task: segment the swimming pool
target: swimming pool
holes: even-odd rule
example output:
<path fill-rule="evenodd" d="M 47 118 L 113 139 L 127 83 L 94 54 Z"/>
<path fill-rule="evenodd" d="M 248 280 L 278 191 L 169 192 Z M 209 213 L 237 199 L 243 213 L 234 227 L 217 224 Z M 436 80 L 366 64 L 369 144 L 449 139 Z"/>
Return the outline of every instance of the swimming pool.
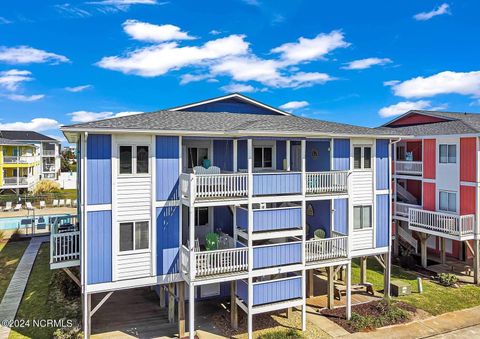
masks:
<path fill-rule="evenodd" d="M 39 219 L 43 217 L 43 223 L 48 225 L 52 222 L 54 218 L 60 217 L 69 216 L 69 214 L 59 214 L 57 215 L 34 216 L 36 218 L 30 217 L 18 217 L 4 218 L 0 218 L 0 230 L 14 230 L 18 228 L 24 228 L 31 225 L 31 220 L 35 219 L 35 224 L 39 224 Z"/>

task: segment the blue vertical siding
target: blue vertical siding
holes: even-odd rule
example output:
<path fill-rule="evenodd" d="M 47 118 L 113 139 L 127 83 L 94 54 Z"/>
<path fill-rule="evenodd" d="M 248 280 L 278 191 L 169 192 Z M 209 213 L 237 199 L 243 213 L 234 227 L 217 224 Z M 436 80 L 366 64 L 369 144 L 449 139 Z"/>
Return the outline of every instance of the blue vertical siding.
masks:
<path fill-rule="evenodd" d="M 323 229 L 326 233 L 326 237 L 330 237 L 331 219 L 331 204 L 330 200 L 320 200 L 316 201 L 311 201 L 307 202 L 307 208 L 310 204 L 312 206 L 314 214 L 313 217 L 307 214 L 306 219 L 308 226 L 308 237 L 313 237 L 315 230 L 319 229 Z"/>
<path fill-rule="evenodd" d="M 253 299 L 253 305 L 259 305 L 283 301 L 300 298 L 302 297 L 302 281 L 301 277 L 296 277 L 296 278 L 258 283 L 254 284 L 253 291 L 254 298 Z"/>
<path fill-rule="evenodd" d="M 253 195 L 263 195 L 286 194 L 297 194 L 301 193 L 301 173 L 284 173 L 280 174 L 253 174 Z"/>
<path fill-rule="evenodd" d="M 112 281 L 112 216 L 111 211 L 96 211 L 87 213 L 87 280 L 88 284 L 92 284 L 103 283 Z"/>
<path fill-rule="evenodd" d="M 389 144 L 389 140 L 385 139 L 377 139 L 376 142 L 376 169 L 375 167 L 376 175 L 376 190 L 385 190 L 389 188 L 389 166 L 388 162 Z"/>
<path fill-rule="evenodd" d="M 286 243 L 282 244 L 269 246 L 257 247 L 253 247 L 253 268 L 256 269 L 286 265 L 298 263 L 301 263 L 301 259 L 302 247 L 301 243 Z"/>
<path fill-rule="evenodd" d="M 284 159 L 286 159 L 286 141 L 284 140 L 277 140 L 276 143 L 276 168 L 279 170 L 283 170 L 284 168 Z"/>
<path fill-rule="evenodd" d="M 233 169 L 233 140 L 213 140 L 213 165 L 219 167 L 223 170 L 232 171 Z"/>
<path fill-rule="evenodd" d="M 157 201 L 171 200 L 175 200 L 179 199 L 178 192 L 179 164 L 179 138 L 176 136 L 156 136 L 156 197 Z"/>
<path fill-rule="evenodd" d="M 350 143 L 349 139 L 334 139 L 333 144 L 334 142 L 333 153 L 333 159 L 332 170 L 350 170 Z"/>
<path fill-rule="evenodd" d="M 388 194 L 378 195 L 376 197 L 376 248 L 388 246 L 389 242 L 390 231 L 389 222 L 390 209 L 389 196 Z"/>
<path fill-rule="evenodd" d="M 233 214 L 229 207 L 227 206 L 217 206 L 213 208 L 214 218 L 214 223 L 215 231 L 219 228 L 223 232 L 230 235 L 233 235 Z"/>
<path fill-rule="evenodd" d="M 237 168 L 240 169 L 247 169 L 248 167 L 248 159 L 247 144 L 247 140 L 238 140 L 237 145 L 237 157 L 238 155 L 237 164 Z"/>
<path fill-rule="evenodd" d="M 89 134 L 87 141 L 87 204 L 91 205 L 104 204 L 111 204 L 112 200 L 112 173 L 111 150 L 112 146 L 111 141 L 111 135 Z"/>
<path fill-rule="evenodd" d="M 300 207 L 296 208 L 285 208 L 271 209 L 255 210 L 253 213 L 253 225 L 254 223 L 253 231 L 257 232 L 288 229 L 301 228 L 301 208 Z"/>
<path fill-rule="evenodd" d="M 326 171 L 330 170 L 330 141 L 306 141 L 306 172 Z M 314 159 L 313 153 L 318 154 Z"/>
<path fill-rule="evenodd" d="M 219 101 L 203 104 L 199 104 L 189 108 L 183 109 L 181 111 L 206 112 L 224 112 L 239 113 L 252 114 L 275 115 L 280 115 L 280 113 L 275 112 L 267 108 L 259 106 L 234 98 L 227 98 Z"/>
<path fill-rule="evenodd" d="M 238 280 L 237 283 L 237 288 L 236 295 L 246 304 L 248 304 L 248 283 L 244 280 Z"/>
<path fill-rule="evenodd" d="M 156 209 L 157 244 L 157 275 L 171 274 L 179 272 L 178 268 L 179 246 L 179 232 L 180 228 L 179 221 L 179 206 L 164 206 L 166 207 Z"/>
<path fill-rule="evenodd" d="M 248 211 L 245 209 L 241 208 L 237 208 L 236 211 L 236 221 L 237 225 L 236 226 L 242 228 L 240 229 L 247 230 L 248 228 Z"/>
<path fill-rule="evenodd" d="M 348 199 L 344 198 L 346 199 L 334 199 L 334 225 L 333 229 L 338 232 L 340 232 L 346 235 L 348 235 Z"/>

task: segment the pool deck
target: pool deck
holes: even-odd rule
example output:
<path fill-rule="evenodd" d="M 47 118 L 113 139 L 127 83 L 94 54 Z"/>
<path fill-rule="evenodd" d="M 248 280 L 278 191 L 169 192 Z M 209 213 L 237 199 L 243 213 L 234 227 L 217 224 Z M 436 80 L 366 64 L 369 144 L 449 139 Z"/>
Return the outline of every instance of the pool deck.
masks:
<path fill-rule="evenodd" d="M 35 216 L 53 215 L 64 214 L 70 214 L 74 215 L 77 214 L 77 209 L 69 207 L 56 207 L 54 208 L 48 207 L 43 209 L 35 208 L 34 212 Z M 29 213 L 26 209 L 23 209 L 19 211 L 0 212 L 0 218 L 24 217 L 28 217 Z M 32 217 L 32 211 L 30 211 L 30 215 Z"/>

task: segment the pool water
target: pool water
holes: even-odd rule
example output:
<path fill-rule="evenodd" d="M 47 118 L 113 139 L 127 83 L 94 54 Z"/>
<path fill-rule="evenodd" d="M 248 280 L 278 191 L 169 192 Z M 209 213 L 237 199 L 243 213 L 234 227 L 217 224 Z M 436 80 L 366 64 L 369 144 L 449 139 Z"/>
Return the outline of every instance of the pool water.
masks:
<path fill-rule="evenodd" d="M 37 224 L 39 218 L 43 218 L 43 222 L 48 225 L 51 221 L 50 220 L 55 218 L 60 217 L 69 216 L 69 214 L 60 214 L 56 215 L 35 216 L 35 218 L 31 217 L 18 217 L 4 218 L 0 218 L 0 230 L 14 230 L 18 228 L 24 228 L 31 225 L 31 220 L 35 219 L 35 224 Z"/>

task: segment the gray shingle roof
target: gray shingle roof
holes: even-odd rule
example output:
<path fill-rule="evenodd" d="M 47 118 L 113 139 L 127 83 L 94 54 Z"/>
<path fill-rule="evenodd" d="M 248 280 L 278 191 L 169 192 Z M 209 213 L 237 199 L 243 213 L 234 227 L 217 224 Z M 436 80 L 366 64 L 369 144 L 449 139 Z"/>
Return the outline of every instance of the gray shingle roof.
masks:
<path fill-rule="evenodd" d="M 0 130 L 0 137 L 7 139 L 13 140 L 24 141 L 58 141 L 55 139 L 47 136 L 37 132 L 33 131 L 11 130 Z"/>
<path fill-rule="evenodd" d="M 299 133 L 314 133 L 332 135 L 392 135 L 392 129 L 382 130 L 314 119 L 293 116 L 242 114 L 223 112 L 192 112 L 163 110 L 151 113 L 145 113 L 66 126 L 62 127 L 62 131 L 76 131 L 96 129 L 103 130 L 115 129 L 130 130 L 175 131 L 239 133 L 258 132 Z"/>

